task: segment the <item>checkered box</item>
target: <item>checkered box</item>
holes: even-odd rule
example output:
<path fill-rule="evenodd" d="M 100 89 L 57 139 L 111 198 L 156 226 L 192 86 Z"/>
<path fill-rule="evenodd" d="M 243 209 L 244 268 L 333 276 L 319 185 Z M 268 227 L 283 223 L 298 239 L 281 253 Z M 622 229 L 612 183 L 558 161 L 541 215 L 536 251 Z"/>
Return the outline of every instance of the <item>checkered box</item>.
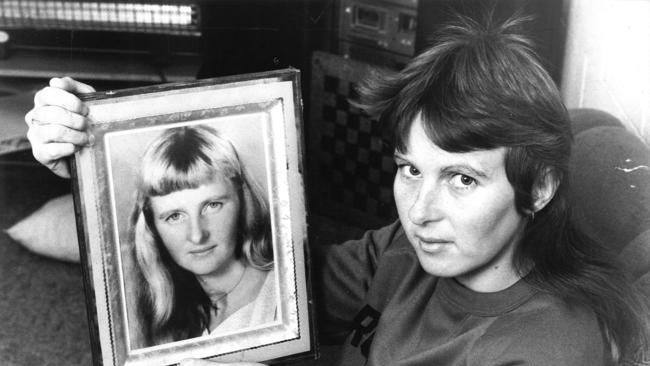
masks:
<path fill-rule="evenodd" d="M 317 213 L 343 220 L 352 224 L 370 227 L 386 224 L 396 218 L 392 192 L 392 185 L 395 169 L 392 157 L 393 151 L 383 140 L 378 122 L 373 120 L 349 102 L 357 97 L 354 85 L 370 72 L 372 66 L 355 60 L 347 59 L 340 56 L 317 51 L 312 55 L 310 114 L 308 128 L 308 162 L 310 205 Z"/>

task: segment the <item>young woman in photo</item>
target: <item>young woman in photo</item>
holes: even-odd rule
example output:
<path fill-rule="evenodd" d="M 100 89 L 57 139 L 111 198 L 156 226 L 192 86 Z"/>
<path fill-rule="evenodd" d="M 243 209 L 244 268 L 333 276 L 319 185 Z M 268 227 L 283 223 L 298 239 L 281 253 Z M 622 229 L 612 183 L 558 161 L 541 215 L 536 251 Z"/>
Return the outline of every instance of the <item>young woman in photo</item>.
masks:
<path fill-rule="evenodd" d="M 268 208 L 259 187 L 246 172 L 233 145 L 211 128 L 203 126 L 187 126 L 168 129 L 154 140 L 146 150 L 141 162 L 136 206 L 131 221 L 131 238 L 139 271 L 144 279 L 143 288 L 136 292 L 142 295 L 138 302 L 140 325 L 143 331 L 143 346 L 161 344 L 214 333 L 233 331 L 274 321 L 276 314 L 272 245 L 270 237 L 270 222 Z"/>

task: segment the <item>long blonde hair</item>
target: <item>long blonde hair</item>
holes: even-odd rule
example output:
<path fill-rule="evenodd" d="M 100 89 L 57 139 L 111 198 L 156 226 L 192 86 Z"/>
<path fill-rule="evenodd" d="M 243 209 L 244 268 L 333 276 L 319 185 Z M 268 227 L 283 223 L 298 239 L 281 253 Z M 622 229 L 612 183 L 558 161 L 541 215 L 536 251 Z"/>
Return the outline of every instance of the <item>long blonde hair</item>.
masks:
<path fill-rule="evenodd" d="M 204 126 L 185 126 L 167 130 L 151 144 L 144 153 L 136 204 L 131 219 L 131 233 L 138 265 L 145 280 L 145 286 L 139 306 L 149 328 L 145 333 L 150 343 L 155 344 L 178 340 L 200 335 L 208 323 L 209 300 L 192 274 L 176 264 L 165 248 L 155 227 L 149 201 L 149 197 L 166 195 L 176 191 L 195 188 L 219 178 L 229 179 L 237 189 L 241 205 L 239 221 L 239 240 L 235 252 L 238 258 L 243 257 L 249 265 L 262 270 L 270 270 L 273 266 L 273 252 L 271 243 L 269 210 L 259 185 L 251 178 L 242 164 L 233 145 L 211 128 Z"/>

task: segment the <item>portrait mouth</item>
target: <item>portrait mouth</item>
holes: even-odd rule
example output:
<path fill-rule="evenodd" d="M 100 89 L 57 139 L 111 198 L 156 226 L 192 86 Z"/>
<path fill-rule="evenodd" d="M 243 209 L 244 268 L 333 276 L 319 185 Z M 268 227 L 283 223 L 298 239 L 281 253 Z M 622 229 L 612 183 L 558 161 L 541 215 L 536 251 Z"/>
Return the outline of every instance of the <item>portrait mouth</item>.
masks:
<path fill-rule="evenodd" d="M 190 251 L 190 254 L 196 256 L 204 256 L 212 253 L 213 251 L 217 246 L 218 245 L 208 245 L 210 246 L 203 247 Z"/>

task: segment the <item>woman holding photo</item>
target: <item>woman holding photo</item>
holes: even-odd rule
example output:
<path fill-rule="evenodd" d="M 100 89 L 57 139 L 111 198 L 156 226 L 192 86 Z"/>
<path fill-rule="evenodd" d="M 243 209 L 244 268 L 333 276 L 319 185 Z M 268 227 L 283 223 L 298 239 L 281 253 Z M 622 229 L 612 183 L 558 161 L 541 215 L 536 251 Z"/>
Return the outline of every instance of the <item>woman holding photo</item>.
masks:
<path fill-rule="evenodd" d="M 391 365 L 583 365 L 642 364 L 648 354 L 648 318 L 644 306 L 611 256 L 577 229 L 568 202 L 569 162 L 572 140 L 570 121 L 557 88 L 532 51 L 531 43 L 520 31 L 527 18 L 515 17 L 501 22 L 460 17 L 437 32 L 433 44 L 398 73 L 376 76 L 361 87 L 361 102 L 366 111 L 379 119 L 394 145 L 397 170 L 393 189 L 400 221 L 368 233 L 360 239 L 325 248 L 323 253 L 316 256 L 316 302 L 320 317 L 319 332 L 323 342 L 343 343 L 342 364 Z M 27 120 L 38 119 L 45 104 L 68 110 L 75 118 L 48 118 L 72 137 L 48 137 L 40 123 L 30 123 L 35 157 L 56 171 L 65 172 L 63 158 L 89 141 L 83 125 L 85 108 L 70 92 L 82 91 L 85 87 L 69 80 L 52 80 L 55 91 L 43 91 Z M 210 365 L 208 361 L 192 360 L 185 365 Z M 44 98 L 55 93 L 58 98 Z"/>

